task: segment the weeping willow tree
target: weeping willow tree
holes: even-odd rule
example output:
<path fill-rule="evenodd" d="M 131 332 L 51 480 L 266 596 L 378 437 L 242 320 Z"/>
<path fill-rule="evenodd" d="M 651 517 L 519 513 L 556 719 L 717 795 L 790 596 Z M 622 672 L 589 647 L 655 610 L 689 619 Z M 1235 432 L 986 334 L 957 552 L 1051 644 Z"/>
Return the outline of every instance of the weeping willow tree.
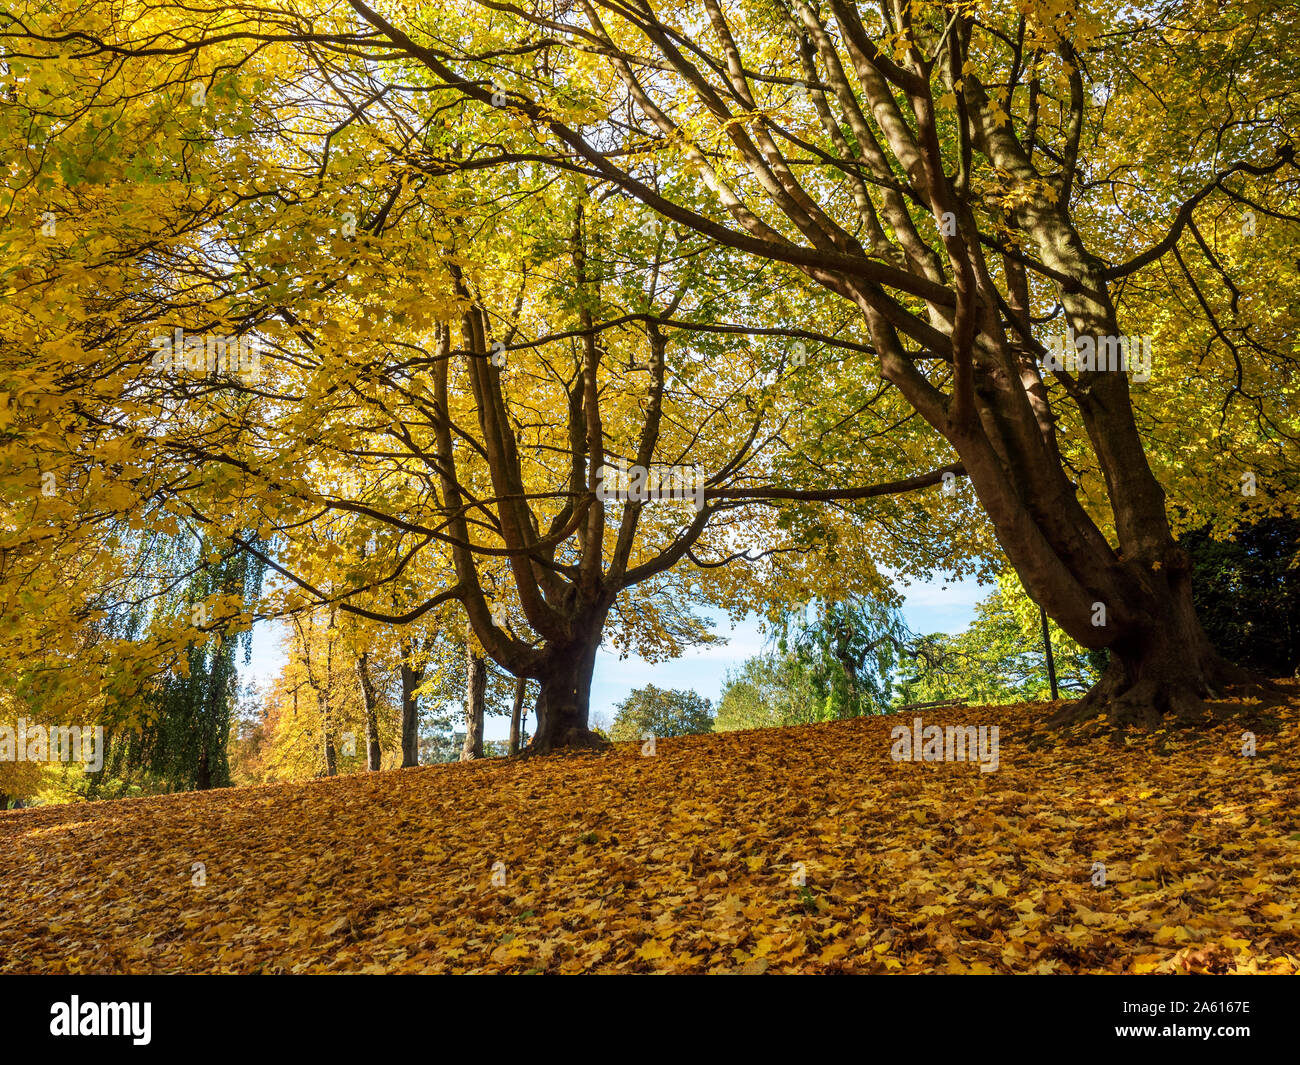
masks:
<path fill-rule="evenodd" d="M 717 730 L 780 726 L 884 713 L 889 711 L 901 661 L 910 653 L 914 637 L 897 608 L 877 596 L 850 596 L 838 599 L 818 598 L 803 608 L 785 613 L 776 625 L 770 650 L 749 660 L 726 678 L 715 724 Z"/>
<path fill-rule="evenodd" d="M 801 673 L 805 674 L 820 711 L 818 719 L 825 720 L 888 712 L 899 658 L 907 650 L 913 637 L 897 609 L 877 597 L 855 596 L 836 601 L 816 600 L 810 617 L 806 613 L 788 618 L 777 641 L 781 653 L 793 655 Z"/>
<path fill-rule="evenodd" d="M 257 556 L 233 547 L 214 544 L 205 538 L 182 537 L 164 541 L 156 547 L 158 570 L 155 580 L 173 587 L 152 605 L 156 612 L 188 614 L 199 637 L 173 659 L 142 694 L 136 728 L 118 730 L 111 738 L 107 774 L 125 783 L 137 783 L 149 790 L 200 790 L 231 785 L 227 750 L 233 709 L 238 693 L 238 657 L 241 650 L 246 664 L 251 656 L 251 628 L 237 631 L 232 622 L 260 595 L 265 568 Z M 97 779 L 90 787 L 92 797 L 105 786 Z"/>

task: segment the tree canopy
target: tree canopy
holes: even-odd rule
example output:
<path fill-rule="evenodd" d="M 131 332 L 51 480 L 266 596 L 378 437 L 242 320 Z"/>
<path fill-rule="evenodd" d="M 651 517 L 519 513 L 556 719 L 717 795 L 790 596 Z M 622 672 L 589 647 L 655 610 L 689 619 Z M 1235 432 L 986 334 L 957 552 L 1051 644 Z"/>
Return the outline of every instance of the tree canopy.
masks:
<path fill-rule="evenodd" d="M 692 691 L 664 690 L 652 684 L 635 690 L 617 706 L 615 717 L 610 730 L 610 738 L 615 741 L 642 740 L 648 737 L 674 737 L 709 732 L 713 727 L 713 714 L 710 702 Z"/>
<path fill-rule="evenodd" d="M 437 632 L 468 629 L 470 645 L 537 690 L 534 753 L 605 742 L 588 728 L 591 670 L 600 643 L 661 659 L 711 637 L 700 608 L 778 617 L 807 600 L 896 602 L 896 579 L 1009 572 L 1081 652 L 1105 652 L 1105 672 L 1071 715 L 1106 708 L 1135 721 L 1194 715 L 1228 684 L 1255 680 L 1213 647 L 1198 619 L 1184 532 L 1294 516 L 1297 501 L 1296 314 L 1300 304 L 1296 159 L 1299 11 L 1285 0 L 1239 6 L 1175 0 L 1111 7 L 1088 0 L 890 0 L 878 6 L 775 0 L 661 6 L 607 0 L 367 4 L 364 0 L 179 5 L 21 0 L 0 16 L 0 294 L 0 613 L 0 696 L 6 713 L 140 727 L 198 650 L 267 618 L 347 621 L 354 650 L 375 646 L 406 724 L 394 744 L 413 759 L 419 669 Z M 266 576 L 258 590 L 208 580 L 184 610 L 176 594 L 185 566 L 155 567 L 157 539 L 203 545 L 194 566 L 219 567 L 235 553 Z"/>

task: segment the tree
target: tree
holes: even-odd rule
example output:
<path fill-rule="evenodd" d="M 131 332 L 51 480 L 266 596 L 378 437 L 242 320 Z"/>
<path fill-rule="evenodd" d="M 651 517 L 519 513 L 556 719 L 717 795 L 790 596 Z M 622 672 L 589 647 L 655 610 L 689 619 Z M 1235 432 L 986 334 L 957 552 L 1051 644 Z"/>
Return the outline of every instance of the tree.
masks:
<path fill-rule="evenodd" d="M 483 757 L 483 738 L 487 676 L 487 664 L 482 654 L 478 653 L 471 642 L 467 640 L 467 683 L 465 701 L 466 736 L 459 760 L 466 761 Z"/>
<path fill-rule="evenodd" d="M 1250 679 L 1215 653 L 1195 615 L 1188 556 L 1176 544 L 1137 421 L 1129 372 L 1139 378 L 1140 334 L 1130 367 L 1116 290 L 1167 255 L 1183 265 L 1179 242 L 1191 237 L 1234 294 L 1248 279 L 1230 276 L 1232 241 L 1210 247 L 1193 219 L 1226 201 L 1272 204 L 1260 213 L 1293 227 L 1295 160 L 1286 108 L 1298 82 L 1291 49 L 1247 89 L 1233 74 L 1238 56 L 1291 31 L 1285 4 L 1261 4 L 1249 21 L 1198 0 L 1124 12 L 1106 33 L 1088 5 L 1065 2 L 1023 12 L 894 0 L 871 13 L 846 1 L 760 5 L 743 21 L 706 0 L 707 30 L 688 15 L 593 0 L 577 19 L 556 21 L 540 8 L 512 8 L 511 32 L 520 66 L 543 48 L 556 75 L 539 94 L 536 73 L 516 68 L 503 91 L 499 49 L 448 57 L 358 0 L 350 5 L 392 46 L 447 86 L 489 106 L 495 101 L 546 135 L 556 168 L 588 170 L 685 229 L 768 262 L 789 264 L 860 312 L 881 374 L 955 454 L 1028 594 L 1081 645 L 1110 652 L 1106 674 L 1068 717 L 1106 710 L 1118 719 L 1153 722 L 1167 711 L 1191 719 L 1223 684 Z M 1152 72 L 1195 65 L 1208 38 L 1228 54 L 1179 102 L 1180 136 L 1203 132 L 1221 146 L 1211 160 L 1175 170 L 1158 166 L 1158 145 L 1125 160 L 1135 118 L 1150 109 Z M 571 123 L 564 106 L 581 93 L 572 83 L 607 100 L 620 122 Z M 1119 242 L 1101 232 L 1105 198 L 1122 196 L 1134 219 Z M 1241 346 L 1225 334 L 1214 306 L 1202 296 L 1201 313 L 1240 366 Z M 714 195 L 707 208 L 681 195 L 694 174 Z M 592 73 L 591 50 L 603 56 L 612 82 Z M 1044 322 L 1065 334 L 1054 360 Z M 1284 346 L 1263 349 L 1265 361 L 1287 359 Z M 1071 479 L 1083 454 L 1093 478 Z M 1224 125 L 1217 108 L 1252 118 Z M 1085 70 L 1107 72 L 1089 91 Z"/>
<path fill-rule="evenodd" d="M 296 612 L 283 626 L 286 662 L 265 696 L 261 721 L 246 722 L 239 739 L 249 752 L 240 756 L 247 775 L 259 781 L 303 779 L 384 768 L 385 756 L 390 766 L 397 762 L 400 678 L 396 640 L 381 627 L 363 627 L 334 610 L 316 609 Z"/>
<path fill-rule="evenodd" d="M 852 596 L 839 600 L 815 599 L 811 604 L 782 616 L 773 630 L 771 649 L 746 661 L 740 668 L 727 674 L 714 727 L 721 730 L 767 727 L 831 720 L 887 712 L 893 700 L 901 662 L 915 641 L 898 610 L 881 598 Z"/>
<path fill-rule="evenodd" d="M 1192 560 L 1194 598 L 1210 639 L 1223 654 L 1270 677 L 1291 677 L 1300 669 L 1300 519 L 1266 518 L 1239 528 L 1230 540 L 1215 540 L 1206 528 L 1185 536 L 1182 542 Z"/>
<path fill-rule="evenodd" d="M 111 772 L 126 778 L 142 773 L 153 785 L 172 790 L 202 790 L 231 784 L 228 753 L 232 715 L 238 695 L 236 654 L 242 648 L 246 662 L 251 652 L 251 631 L 230 632 L 240 612 L 231 607 L 258 600 L 265 570 L 253 556 L 231 547 L 188 536 L 157 544 L 155 559 L 163 571 L 159 579 L 165 582 L 180 580 L 180 596 L 159 599 L 154 608 L 161 611 L 175 610 L 193 623 L 197 637 L 142 694 L 143 710 L 139 726 L 114 730 L 107 763 Z M 99 794 L 100 777 L 90 781 L 89 796 Z"/>
<path fill-rule="evenodd" d="M 511 756 L 519 755 L 523 741 L 523 708 L 527 693 L 528 683 L 526 678 L 520 677 L 516 679 L 514 700 L 512 705 L 509 736 L 506 753 Z"/>
<path fill-rule="evenodd" d="M 729 671 L 725 677 L 714 726 L 717 731 L 774 727 L 807 723 L 823 719 L 819 715 L 824 704 L 819 703 L 812 688 L 812 676 L 793 654 L 770 651 L 747 659 L 738 667 Z"/>
<path fill-rule="evenodd" d="M 368 651 L 361 651 L 356 660 L 356 668 L 364 706 L 366 724 L 367 768 L 371 771 L 377 771 L 381 768 L 382 750 L 379 734 L 377 710 L 378 697 L 370 671 Z"/>
<path fill-rule="evenodd" d="M 1001 578 L 997 589 L 976 606 L 975 618 L 964 631 L 954 636 L 941 633 L 915 638 L 899 665 L 897 704 L 961 698 L 975 704 L 997 704 L 1050 699 L 1051 695 L 1039 611 L 1011 573 Z M 1059 688 L 1067 697 L 1081 697 L 1095 684 L 1105 666 L 1105 655 L 1079 646 L 1055 626 L 1048 623 Z"/>
<path fill-rule="evenodd" d="M 1291 7 L 1269 0 L 1244 12 L 1199 0 L 1127 7 L 1105 34 L 1089 3 L 1056 0 L 1028 9 L 890 0 L 879 9 L 760 0 L 735 14 L 705 0 L 703 16 L 613 4 L 410 6 L 388 16 L 353 0 L 323 12 L 251 5 L 211 11 L 90 3 L 72 33 L 38 3 L 1 18 L 8 106 L 0 136 L 17 169 L 5 222 L 0 357 L 4 388 L 5 593 L 31 615 L 5 648 L 37 657 L 16 682 L 52 705 L 124 709 L 163 647 L 185 646 L 188 633 L 156 631 L 145 648 L 97 638 L 85 601 L 115 598 L 131 581 L 115 554 L 142 527 L 174 535 L 182 521 L 254 554 L 278 578 L 266 615 L 323 607 L 379 624 L 415 625 L 451 603 L 463 609 L 486 656 L 537 687 L 535 752 L 602 743 L 587 727 L 591 666 L 602 638 L 663 652 L 700 633 L 691 602 L 779 611 L 811 595 L 879 591 L 881 564 L 902 575 L 948 565 L 987 570 L 1005 553 L 1031 596 L 1082 646 L 1110 651 L 1106 675 L 1070 715 L 1106 708 L 1133 721 L 1197 712 L 1204 698 L 1241 675 L 1215 653 L 1195 616 L 1188 561 L 1166 514 L 1164 480 L 1193 526 L 1237 508 L 1240 476 L 1268 485 L 1296 463 L 1296 408 L 1287 388 L 1300 285 L 1291 255 L 1296 221 Z M 1097 368 L 1132 338 L 1159 351 L 1161 375 Z M 659 470 L 681 471 L 691 508 L 649 489 Z M 96 648 L 85 677 L 51 681 L 82 641 Z M 72 598 L 49 574 L 86 555 Z"/>
<path fill-rule="evenodd" d="M 869 597 L 854 597 L 838 601 L 815 600 L 809 609 L 784 618 L 777 645 L 780 652 L 793 655 L 796 670 L 806 675 L 807 687 L 814 700 L 813 712 L 817 721 L 886 712 L 890 704 L 898 660 L 908 646 L 911 635 L 898 611 L 883 601 Z"/>
<path fill-rule="evenodd" d="M 419 742 L 420 720 L 419 691 L 423 680 L 432 639 L 426 638 L 421 645 L 404 635 L 399 641 L 401 694 L 401 732 L 402 768 L 419 765 Z"/>
<path fill-rule="evenodd" d="M 713 717 L 710 701 L 691 691 L 661 689 L 652 684 L 634 691 L 616 707 L 616 715 L 609 735 L 613 741 L 641 740 L 648 735 L 656 737 L 671 737 L 711 732 L 713 728 Z"/>

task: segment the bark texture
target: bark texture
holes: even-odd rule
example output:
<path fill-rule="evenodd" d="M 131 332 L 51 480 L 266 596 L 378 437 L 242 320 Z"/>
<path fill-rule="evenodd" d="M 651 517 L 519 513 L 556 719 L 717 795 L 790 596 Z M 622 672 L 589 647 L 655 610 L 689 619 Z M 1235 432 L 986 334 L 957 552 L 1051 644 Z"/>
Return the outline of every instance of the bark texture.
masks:
<path fill-rule="evenodd" d="M 378 730 L 377 707 L 377 694 L 370 674 L 367 652 L 361 652 L 357 659 L 356 668 L 363 698 L 367 733 L 367 771 L 378 771 L 381 767 L 382 754 Z"/>
<path fill-rule="evenodd" d="M 474 650 L 472 643 L 467 649 L 466 733 L 465 739 L 460 757 L 461 762 L 483 758 L 483 737 L 487 670 L 485 658 Z"/>
<path fill-rule="evenodd" d="M 520 753 L 523 710 L 528 681 L 524 676 L 516 679 L 516 685 L 512 709 L 508 749 L 508 755 L 514 756 Z"/>
<path fill-rule="evenodd" d="M 563 748 L 598 751 L 606 750 L 611 744 L 588 727 L 591 678 L 599 641 L 588 644 L 558 649 L 547 663 L 539 678 L 541 686 L 536 705 L 537 730 L 526 751 L 530 755 L 548 754 Z"/>
<path fill-rule="evenodd" d="M 424 669 L 415 665 L 412 657 L 413 645 L 404 640 L 400 646 L 402 658 L 400 668 L 402 693 L 401 731 L 402 767 L 412 767 L 419 764 L 419 711 L 417 691 L 423 679 Z"/>

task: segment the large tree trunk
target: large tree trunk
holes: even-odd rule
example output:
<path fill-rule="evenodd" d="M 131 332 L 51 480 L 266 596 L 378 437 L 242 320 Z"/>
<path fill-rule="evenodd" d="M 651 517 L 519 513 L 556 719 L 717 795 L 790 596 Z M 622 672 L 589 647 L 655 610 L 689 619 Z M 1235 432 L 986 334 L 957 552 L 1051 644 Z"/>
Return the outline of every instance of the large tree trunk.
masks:
<path fill-rule="evenodd" d="M 1000 542 L 1032 598 L 1079 644 L 1111 652 L 1107 672 L 1084 699 L 1057 712 L 1056 724 L 1105 711 L 1114 720 L 1152 726 L 1168 713 L 1187 723 L 1203 717 L 1206 699 L 1218 696 L 1225 685 L 1252 679 L 1217 655 L 1197 619 L 1192 599 L 1190 560 L 1174 541 L 1165 510 L 1165 493 L 1150 468 L 1135 418 L 1128 373 L 1106 369 L 1056 374 L 1073 396 L 1105 483 L 1116 534 L 1114 548 L 1083 508 L 1057 448 L 1055 421 L 1033 352 L 1009 341 L 986 323 L 979 345 L 971 351 L 975 416 L 965 425 L 949 419 L 940 428 L 961 455 L 979 499 L 992 519 Z M 1015 222 L 1032 238 L 1046 266 L 1075 281 L 1059 288 L 1066 321 L 1081 343 L 1091 337 L 1095 352 L 1123 335 L 1101 262 L 1086 249 L 1062 199 L 1029 201 L 1015 208 Z M 977 145 L 989 159 L 1026 182 L 1035 176 L 1027 156 L 1006 127 L 977 114 Z M 1018 311 L 1027 328 L 1027 310 Z"/>
<path fill-rule="evenodd" d="M 516 683 L 516 687 L 512 709 L 509 738 L 508 754 L 512 756 L 519 754 L 521 740 L 521 729 L 524 703 L 528 681 L 526 677 L 518 677 Z"/>
<path fill-rule="evenodd" d="M 416 692 L 422 681 L 424 670 L 414 666 L 413 645 L 404 641 L 401 645 L 401 663 L 402 705 L 401 728 L 402 767 L 411 767 L 419 765 L 418 742 L 419 715 L 418 700 Z"/>
<path fill-rule="evenodd" d="M 550 654 L 539 678 L 541 686 L 536 705 L 537 730 L 525 753 L 529 755 L 546 754 L 563 748 L 576 749 L 605 750 L 610 744 L 588 727 L 590 691 L 596 653 L 599 647 L 599 633 L 587 644 L 557 648 Z"/>
<path fill-rule="evenodd" d="M 1261 680 L 1221 658 L 1211 645 L 1195 613 L 1191 592 L 1190 566 L 1177 547 L 1169 555 L 1173 565 L 1150 576 L 1151 588 L 1139 588 L 1124 608 L 1138 617 L 1107 646 L 1111 660 L 1098 683 L 1080 700 L 1066 705 L 1053 716 L 1051 724 L 1065 724 L 1103 712 L 1116 722 L 1156 727 L 1167 714 L 1183 725 L 1203 721 L 1207 710 L 1206 701 L 1222 697 L 1228 685 L 1257 685 Z"/>
<path fill-rule="evenodd" d="M 369 771 L 379 771 L 382 755 L 378 732 L 377 707 L 377 697 L 368 666 L 368 652 L 363 652 L 357 657 L 356 668 L 362 693 L 366 717 L 367 737 L 367 766 Z"/>
<path fill-rule="evenodd" d="M 460 758 L 461 762 L 483 757 L 483 738 L 486 685 L 486 659 L 475 650 L 471 642 L 467 647 L 466 736 Z"/>
<path fill-rule="evenodd" d="M 1085 700 L 1057 713 L 1058 723 L 1105 711 L 1115 720 L 1150 725 L 1169 712 L 1188 722 L 1202 717 L 1206 700 L 1242 674 L 1215 654 L 1195 615 L 1191 596 L 1189 560 L 1173 539 L 1165 511 L 1165 494 L 1149 467 L 1136 423 L 1125 372 L 1080 370 L 1071 384 L 1091 447 L 1106 484 L 1117 544 L 1113 546 L 1084 508 L 1058 452 L 1055 422 L 1032 349 L 1011 341 L 986 312 L 994 297 L 985 292 L 986 306 L 970 312 L 981 316 L 963 340 L 953 328 L 954 395 L 943 396 L 920 374 L 870 292 L 850 285 L 881 356 L 882 372 L 956 450 L 999 543 L 1030 596 L 1074 639 L 1088 648 L 1111 650 L 1111 667 Z M 1114 338 L 1122 335 L 1099 262 L 1086 251 L 1074 229 L 1059 211 L 1033 204 L 1021 207 L 1018 220 L 1036 239 L 1045 263 L 1078 283 L 1062 291 L 1065 319 L 1077 338 Z"/>
<path fill-rule="evenodd" d="M 1060 710 L 1052 720 L 1058 724 L 1105 712 L 1115 721 L 1151 726 L 1168 713 L 1187 724 L 1203 719 L 1206 699 L 1218 697 L 1226 684 L 1247 679 L 1243 673 L 1219 657 L 1203 631 L 1193 607 L 1189 559 L 1173 540 L 1163 509 L 1163 493 L 1147 465 L 1126 400 L 1084 413 L 1090 430 L 1108 441 L 1096 453 L 1109 482 L 1109 497 L 1115 517 L 1118 547 L 1112 547 L 1082 507 L 1060 466 L 1048 474 L 1031 467 L 1048 456 L 1017 453 L 1016 442 L 986 428 L 1001 416 L 979 400 L 985 426 L 973 432 L 953 431 L 949 438 L 964 461 L 977 496 L 991 519 L 997 539 L 1032 599 L 1082 646 L 1110 651 L 1110 664 L 1103 678 L 1084 699 Z M 1112 379 L 1095 385 L 1094 395 L 1128 388 L 1120 375 L 1096 375 Z M 1058 481 L 1050 495 L 1043 493 L 1043 484 Z"/>

